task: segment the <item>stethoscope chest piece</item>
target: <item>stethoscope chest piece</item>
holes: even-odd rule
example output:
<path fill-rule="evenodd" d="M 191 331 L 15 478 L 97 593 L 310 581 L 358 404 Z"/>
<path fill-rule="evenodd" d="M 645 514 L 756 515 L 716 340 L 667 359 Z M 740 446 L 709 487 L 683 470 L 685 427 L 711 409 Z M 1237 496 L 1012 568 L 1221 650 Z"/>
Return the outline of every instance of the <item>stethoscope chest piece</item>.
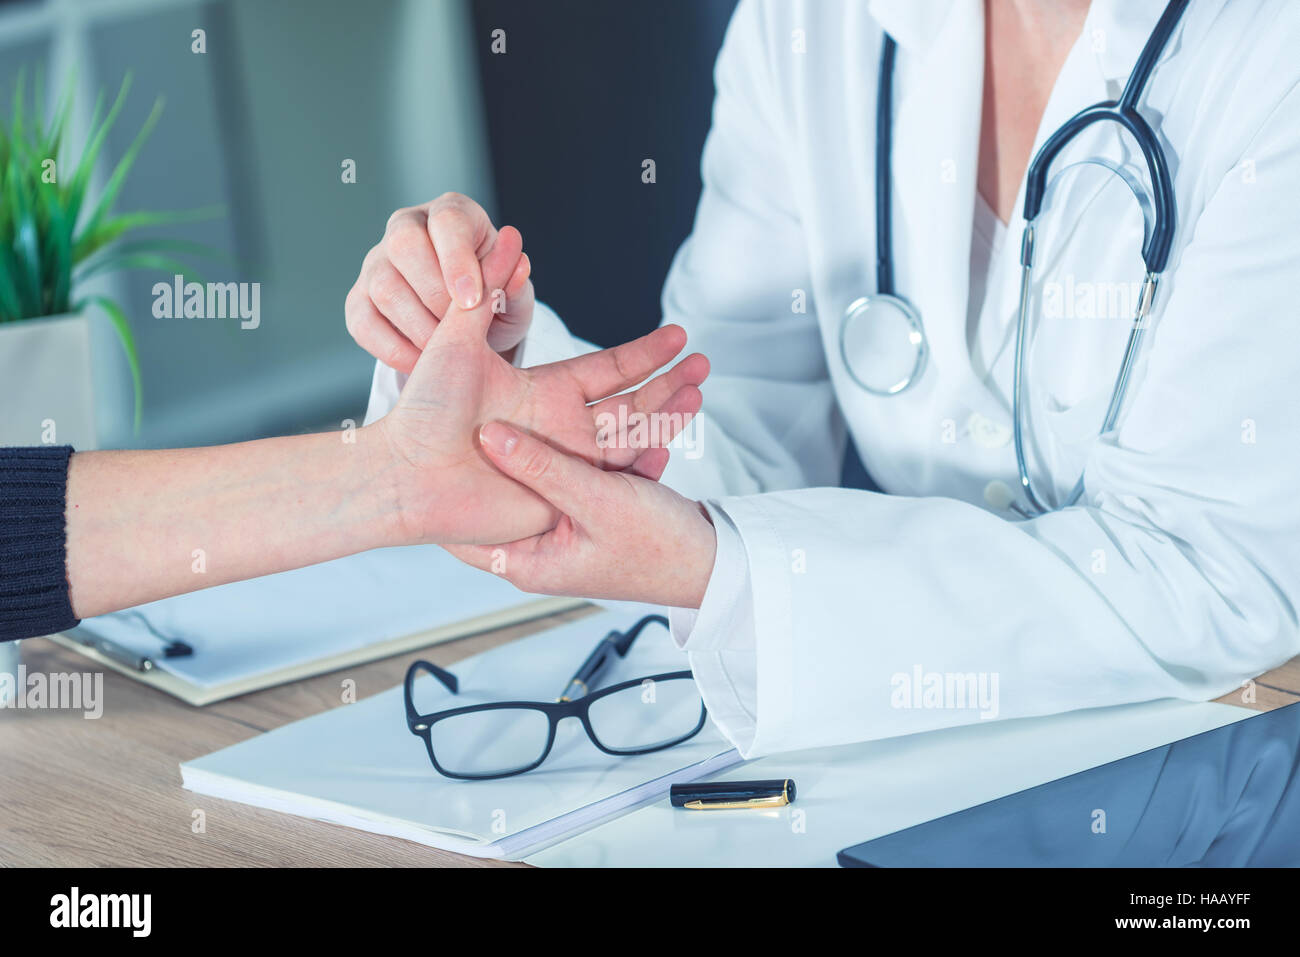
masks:
<path fill-rule="evenodd" d="M 920 378 L 928 358 L 928 347 L 919 312 L 911 303 L 897 296 L 885 294 L 860 297 L 847 307 L 840 328 L 840 352 L 847 371 L 857 385 L 870 393 L 882 396 L 895 395 L 904 391 Z"/>

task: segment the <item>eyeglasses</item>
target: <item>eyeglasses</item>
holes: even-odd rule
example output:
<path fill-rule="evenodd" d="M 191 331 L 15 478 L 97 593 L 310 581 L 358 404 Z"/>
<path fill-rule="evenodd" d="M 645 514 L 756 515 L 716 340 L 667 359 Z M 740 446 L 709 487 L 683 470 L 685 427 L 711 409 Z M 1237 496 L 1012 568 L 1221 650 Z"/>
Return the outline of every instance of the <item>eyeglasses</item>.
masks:
<path fill-rule="evenodd" d="M 446 777 L 467 780 L 495 779 L 529 772 L 542 764 L 553 749 L 559 721 L 577 717 L 594 745 L 606 754 L 625 756 L 649 753 L 675 746 L 697 735 L 705 724 L 707 713 L 690 670 L 670 672 L 624 681 L 598 691 L 590 690 L 615 658 L 625 657 L 641 631 L 652 622 L 668 627 L 665 616 L 649 614 L 626 632 L 611 631 L 592 651 L 555 702 L 513 701 L 466 706 L 425 714 L 415 709 L 414 682 L 422 670 L 434 676 L 450 693 L 459 693 L 457 676 L 427 661 L 419 660 L 410 665 L 403 682 L 408 730 L 424 740 L 433 768 Z"/>

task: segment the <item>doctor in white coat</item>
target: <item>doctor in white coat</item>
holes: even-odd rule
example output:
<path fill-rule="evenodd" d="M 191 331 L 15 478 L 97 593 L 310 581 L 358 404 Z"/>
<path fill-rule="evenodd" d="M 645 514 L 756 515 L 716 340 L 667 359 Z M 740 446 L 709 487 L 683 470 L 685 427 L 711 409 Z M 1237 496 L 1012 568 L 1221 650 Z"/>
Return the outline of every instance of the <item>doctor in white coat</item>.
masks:
<path fill-rule="evenodd" d="M 1286 0 L 1193 0 L 1161 54 L 1138 104 L 1168 156 L 1178 217 L 1172 247 L 1118 425 L 1098 435 L 1132 323 L 1150 185 L 1141 155 L 1113 123 L 1090 126 L 1055 163 L 1034 269 L 1025 398 L 1029 467 L 1036 489 L 1061 504 L 1083 476 L 1077 503 L 1037 516 L 1022 497 L 1012 436 L 1013 377 L 1025 166 L 1047 137 L 1078 110 L 1118 96 L 1166 3 L 1161 0 L 806 0 L 741 0 L 717 63 L 714 120 L 703 158 L 704 189 L 693 233 L 678 253 L 663 293 L 664 321 L 681 324 L 714 365 L 692 455 L 674 454 L 661 483 L 601 471 L 500 423 L 483 426 L 481 446 L 500 469 L 546 498 L 565 516 L 552 532 L 496 549 L 496 569 L 527 590 L 665 603 L 714 721 L 746 756 L 890 736 L 946 726 L 1165 697 L 1211 699 L 1300 653 L 1300 65 L 1300 5 Z M 439 313 L 438 282 L 472 300 L 482 292 L 470 255 L 490 245 L 491 224 L 462 197 L 419 208 L 426 258 L 395 255 L 394 229 L 369 257 L 348 312 L 355 336 L 380 358 L 370 417 L 394 403 L 408 363 Z M 894 282 L 922 317 L 930 355 L 915 384 L 893 396 L 874 395 L 855 384 L 840 349 L 842 316 L 852 301 L 875 292 L 875 113 L 883 33 L 895 38 L 891 203 Z M 496 329 L 498 347 L 526 367 L 586 350 L 518 281 Z M 883 493 L 837 488 L 849 434 Z M 402 295 L 366 295 L 377 267 L 410 280 Z M 493 549 L 458 548 L 465 560 L 493 567 Z"/>

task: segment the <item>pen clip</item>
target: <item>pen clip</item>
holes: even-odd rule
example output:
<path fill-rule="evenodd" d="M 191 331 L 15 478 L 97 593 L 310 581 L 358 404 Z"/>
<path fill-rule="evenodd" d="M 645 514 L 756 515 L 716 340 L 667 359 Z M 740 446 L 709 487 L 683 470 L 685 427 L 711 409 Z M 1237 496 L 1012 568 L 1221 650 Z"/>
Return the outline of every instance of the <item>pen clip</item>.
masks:
<path fill-rule="evenodd" d="M 698 799 L 689 801 L 682 805 L 685 809 L 698 810 L 743 809 L 773 808 L 785 806 L 789 803 L 787 796 L 783 793 L 775 795 L 752 798 L 741 801 L 723 801 L 711 802 Z"/>

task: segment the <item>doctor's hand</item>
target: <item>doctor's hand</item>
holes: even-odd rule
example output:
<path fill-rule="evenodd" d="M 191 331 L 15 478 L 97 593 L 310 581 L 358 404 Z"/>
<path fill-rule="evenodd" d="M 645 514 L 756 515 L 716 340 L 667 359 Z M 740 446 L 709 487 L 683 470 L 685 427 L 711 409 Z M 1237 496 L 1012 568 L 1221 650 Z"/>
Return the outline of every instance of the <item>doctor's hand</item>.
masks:
<path fill-rule="evenodd" d="M 666 448 L 644 452 L 632 472 L 606 472 L 506 424 L 494 421 L 481 428 L 481 447 L 499 470 L 553 505 L 562 514 L 556 526 L 544 533 L 500 546 L 449 546 L 448 551 L 467 563 L 500 575 L 524 591 L 599 599 L 629 600 L 698 609 L 708 585 L 716 552 L 716 531 L 701 505 L 680 495 L 657 481 L 669 459 Z"/>
<path fill-rule="evenodd" d="M 488 344 L 499 353 L 510 355 L 524 337 L 532 318 L 534 301 L 528 256 L 522 254 L 522 241 L 513 226 L 497 231 L 480 205 L 461 194 L 448 193 L 429 203 L 396 211 L 389 219 L 383 239 L 365 255 L 358 279 L 347 296 L 345 307 L 347 329 L 357 343 L 382 363 L 409 375 L 433 332 L 453 304 L 468 310 L 495 296 L 498 307 L 487 333 Z M 504 235 L 515 253 L 499 283 L 487 282 L 487 261 L 498 250 Z"/>
<path fill-rule="evenodd" d="M 652 471 L 662 452 L 653 450 L 648 466 L 640 460 L 653 448 L 668 443 L 701 407 L 700 385 L 708 375 L 709 364 L 703 355 L 693 354 L 630 393 L 625 393 L 680 354 L 687 336 L 679 326 L 666 326 L 622 346 L 524 370 L 514 367 L 491 348 L 485 336 L 494 316 L 487 301 L 471 311 L 452 305 L 430 337 L 394 409 L 375 425 L 396 466 L 391 478 L 409 540 L 436 543 L 497 543 L 531 536 L 553 527 L 559 516 L 551 504 L 494 467 L 477 444 L 481 425 L 496 418 L 542 437 L 595 469 Z M 499 251 L 485 261 L 489 280 L 497 278 L 519 254 L 518 234 L 503 230 L 498 239 Z M 636 427 L 648 414 L 658 414 L 665 427 L 654 431 Z"/>

